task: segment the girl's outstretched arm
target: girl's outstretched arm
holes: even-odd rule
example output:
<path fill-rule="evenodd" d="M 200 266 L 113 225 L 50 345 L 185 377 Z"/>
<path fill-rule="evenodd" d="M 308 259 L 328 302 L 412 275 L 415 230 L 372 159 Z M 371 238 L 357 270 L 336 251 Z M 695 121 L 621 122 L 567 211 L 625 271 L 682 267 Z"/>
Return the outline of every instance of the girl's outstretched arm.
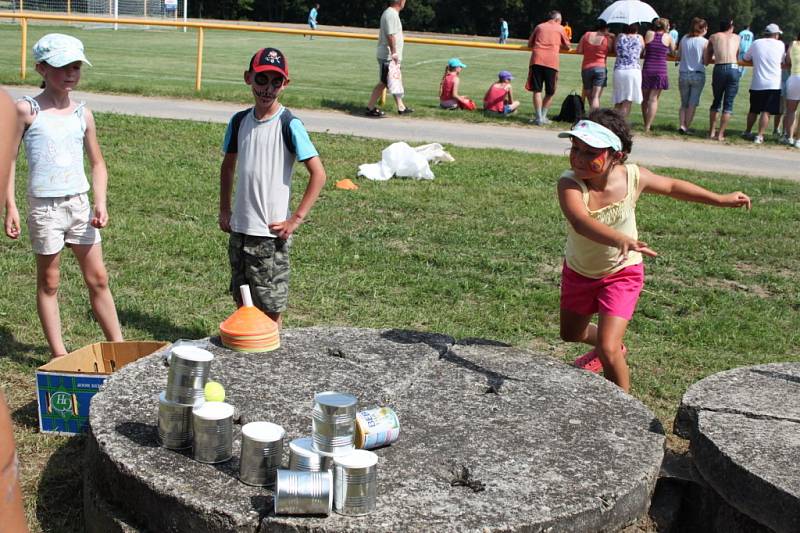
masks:
<path fill-rule="evenodd" d="M 665 195 L 676 199 L 707 204 L 719 207 L 744 207 L 751 210 L 751 199 L 745 194 L 739 191 L 726 194 L 719 194 L 684 180 L 676 179 L 658 175 L 640 166 L 640 181 L 639 186 L 641 192 Z"/>
<path fill-rule="evenodd" d="M 581 188 L 573 181 L 563 177 L 558 184 L 558 194 L 560 207 L 566 218 L 578 234 L 591 240 L 608 246 L 612 246 L 620 249 L 620 261 L 627 260 L 629 251 L 636 251 L 648 256 L 654 257 L 658 254 L 648 247 L 647 243 L 632 238 L 591 217 L 584 203 Z"/>
<path fill-rule="evenodd" d="M 84 146 L 91 166 L 92 182 L 92 188 L 94 207 L 94 212 L 90 223 L 97 228 L 103 228 L 107 226 L 109 219 L 107 208 L 107 189 L 108 175 L 107 168 L 96 135 L 96 127 L 93 115 L 89 109 L 85 107 L 84 114 L 86 124 L 86 128 L 84 136 Z"/>

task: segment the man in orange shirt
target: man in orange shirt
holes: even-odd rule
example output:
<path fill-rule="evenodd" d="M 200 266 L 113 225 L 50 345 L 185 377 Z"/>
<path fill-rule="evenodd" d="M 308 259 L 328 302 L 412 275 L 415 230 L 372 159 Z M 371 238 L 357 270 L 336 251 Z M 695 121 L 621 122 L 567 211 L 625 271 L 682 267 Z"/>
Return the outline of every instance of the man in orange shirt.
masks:
<path fill-rule="evenodd" d="M 572 29 L 568 22 L 564 22 L 564 30 L 568 40 L 570 43 L 572 40 L 573 35 L 573 31 Z"/>
<path fill-rule="evenodd" d="M 570 50 L 569 40 L 561 23 L 561 14 L 557 11 L 551 11 L 548 15 L 548 20 L 536 26 L 528 41 L 528 47 L 532 50 L 526 89 L 533 92 L 533 103 L 536 115 L 531 122 L 537 125 L 548 124 L 547 113 L 556 90 L 558 75 L 560 50 Z M 543 99 L 542 94 L 543 87 L 545 94 Z"/>

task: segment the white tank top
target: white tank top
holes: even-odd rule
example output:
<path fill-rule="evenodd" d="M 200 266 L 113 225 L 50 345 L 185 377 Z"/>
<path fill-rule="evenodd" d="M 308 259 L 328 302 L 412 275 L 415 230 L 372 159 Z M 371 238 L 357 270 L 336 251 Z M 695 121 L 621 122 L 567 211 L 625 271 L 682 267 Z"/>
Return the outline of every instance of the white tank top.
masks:
<path fill-rule="evenodd" d="M 28 196 L 40 198 L 57 197 L 84 193 L 91 189 L 84 169 L 84 156 L 83 145 L 86 126 L 84 115 L 84 102 L 79 103 L 72 113 L 63 115 L 41 110 L 37 101 L 30 97 L 23 98 L 29 102 L 34 119 L 23 135 L 23 139 L 29 168 Z"/>

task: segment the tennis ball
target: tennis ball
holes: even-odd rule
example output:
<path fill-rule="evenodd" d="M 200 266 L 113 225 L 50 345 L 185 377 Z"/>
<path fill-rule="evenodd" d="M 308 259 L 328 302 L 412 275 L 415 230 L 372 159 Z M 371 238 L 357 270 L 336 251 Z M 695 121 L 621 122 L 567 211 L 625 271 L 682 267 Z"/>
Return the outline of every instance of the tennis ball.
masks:
<path fill-rule="evenodd" d="M 206 401 L 222 402 L 225 398 L 225 390 L 223 386 L 219 383 L 214 381 L 208 381 L 204 388 L 204 395 Z"/>

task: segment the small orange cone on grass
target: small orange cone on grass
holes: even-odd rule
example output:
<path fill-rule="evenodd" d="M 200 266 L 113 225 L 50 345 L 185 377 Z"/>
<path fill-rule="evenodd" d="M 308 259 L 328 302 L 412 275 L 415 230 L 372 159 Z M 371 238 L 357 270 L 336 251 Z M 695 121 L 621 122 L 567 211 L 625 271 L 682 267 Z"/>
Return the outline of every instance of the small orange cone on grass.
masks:
<path fill-rule="evenodd" d="M 248 285 L 241 285 L 240 289 L 243 305 L 224 321 L 220 325 L 220 337 L 224 346 L 235 351 L 248 352 L 264 352 L 274 350 L 280 347 L 279 332 L 277 324 L 264 313 L 253 305 L 252 299 Z"/>
<path fill-rule="evenodd" d="M 351 181 L 353 180 L 346 178 L 336 182 L 335 186 L 340 189 L 347 190 L 355 190 L 359 188 L 356 184 Z"/>

